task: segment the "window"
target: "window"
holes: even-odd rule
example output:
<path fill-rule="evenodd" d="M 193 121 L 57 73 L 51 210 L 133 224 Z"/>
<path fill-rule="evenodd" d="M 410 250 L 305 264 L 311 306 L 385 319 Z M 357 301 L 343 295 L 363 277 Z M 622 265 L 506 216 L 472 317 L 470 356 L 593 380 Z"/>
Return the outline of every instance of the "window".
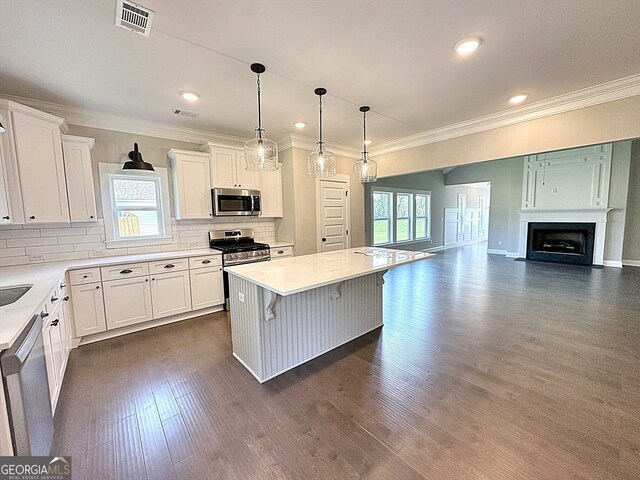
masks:
<path fill-rule="evenodd" d="M 466 194 L 458 194 L 458 234 L 463 236 L 464 232 L 464 228 L 466 212 Z"/>
<path fill-rule="evenodd" d="M 411 190 L 387 188 L 372 190 L 372 235 L 373 245 L 380 245 L 430 240 L 430 192 Z"/>
<path fill-rule="evenodd" d="M 411 215 L 412 200 L 413 194 L 398 193 L 396 196 L 396 242 L 399 242 L 411 240 L 413 236 L 412 234 Z"/>
<path fill-rule="evenodd" d="M 107 248 L 154 245 L 172 243 L 169 213 L 168 184 L 166 168 L 156 168 L 156 172 L 124 172 L 119 164 L 110 164 L 100 163 L 99 165 Z"/>
<path fill-rule="evenodd" d="M 389 192 L 373 192 L 373 244 L 376 245 L 390 243 L 392 240 L 391 235 L 392 231 L 391 227 L 392 203 L 392 194 Z"/>
<path fill-rule="evenodd" d="M 415 239 L 425 239 L 430 237 L 428 212 L 430 212 L 430 195 L 420 194 L 415 194 Z"/>

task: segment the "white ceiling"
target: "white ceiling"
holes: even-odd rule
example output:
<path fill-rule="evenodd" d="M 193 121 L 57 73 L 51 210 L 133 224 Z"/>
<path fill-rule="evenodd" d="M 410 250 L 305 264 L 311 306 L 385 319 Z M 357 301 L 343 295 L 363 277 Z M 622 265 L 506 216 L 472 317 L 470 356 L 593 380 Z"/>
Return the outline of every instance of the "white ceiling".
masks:
<path fill-rule="evenodd" d="M 115 26 L 115 0 L 0 0 L 0 92 L 141 119 L 250 137 L 256 124 L 255 78 L 247 65 L 257 61 L 268 67 L 262 81 L 264 121 L 268 136 L 277 139 L 289 131 L 317 136 L 317 99 L 312 90 L 319 85 L 329 89 L 325 102 L 325 138 L 333 142 L 358 147 L 361 136 L 360 104 L 372 105 L 368 131 L 375 144 L 507 109 L 507 98 L 516 92 L 530 92 L 530 101 L 537 101 L 640 72 L 638 33 L 640 15 L 637 0 L 321 0 L 179 0 L 142 0 L 141 4 L 156 11 L 155 23 L 149 39 Z M 471 57 L 459 58 L 452 50 L 453 43 L 468 35 L 482 35 L 485 43 Z M 189 88 L 201 93 L 201 100 L 193 106 L 179 99 L 178 91 Z M 197 119 L 177 117 L 170 112 L 176 107 L 201 113 Z M 309 123 L 301 133 L 291 126 L 299 120 Z"/>

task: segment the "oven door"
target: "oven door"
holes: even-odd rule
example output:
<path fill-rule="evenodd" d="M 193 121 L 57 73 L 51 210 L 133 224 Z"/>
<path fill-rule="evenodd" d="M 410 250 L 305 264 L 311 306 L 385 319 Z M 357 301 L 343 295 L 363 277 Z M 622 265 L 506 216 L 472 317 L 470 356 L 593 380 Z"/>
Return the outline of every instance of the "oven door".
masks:
<path fill-rule="evenodd" d="M 212 190 L 212 204 L 214 216 L 256 216 L 260 214 L 260 191 L 254 190 L 230 189 L 222 189 L 216 188 Z"/>

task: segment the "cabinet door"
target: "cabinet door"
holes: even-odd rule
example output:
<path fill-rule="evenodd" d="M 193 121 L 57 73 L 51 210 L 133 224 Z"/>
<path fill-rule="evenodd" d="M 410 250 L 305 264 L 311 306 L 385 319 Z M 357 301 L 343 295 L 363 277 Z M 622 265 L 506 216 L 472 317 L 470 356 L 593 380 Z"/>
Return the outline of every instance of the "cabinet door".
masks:
<path fill-rule="evenodd" d="M 209 268 L 203 268 L 190 271 L 191 287 L 191 295 L 192 309 L 196 310 L 204 308 L 224 304 L 224 288 L 222 267 L 211 267 Z"/>
<path fill-rule="evenodd" d="M 56 327 L 51 327 L 50 316 L 44 319 L 43 319 L 43 327 L 42 332 L 46 366 L 51 406 L 53 411 L 55 403 L 56 393 L 58 389 L 57 380 L 55 372 L 55 365 L 53 349 L 53 335 L 52 330 Z"/>
<path fill-rule="evenodd" d="M 62 296 L 61 303 L 62 315 L 64 319 L 63 331 L 64 335 L 63 342 L 63 347 L 65 359 L 65 363 L 68 356 L 71 348 L 73 333 L 72 324 L 71 326 L 72 318 L 72 314 L 69 301 L 71 297 L 63 291 Z"/>
<path fill-rule="evenodd" d="M 61 222 L 70 222 L 60 131 L 58 125 L 39 119 L 33 118 L 18 112 L 13 112 L 13 129 L 25 217 L 26 223 Z"/>
<path fill-rule="evenodd" d="M 183 153 L 176 153 L 173 165 L 174 190 L 175 206 L 175 219 L 199 219 L 212 217 L 211 185 L 210 180 L 211 176 L 210 169 L 211 159 L 210 155 L 196 153 L 192 155 Z"/>
<path fill-rule="evenodd" d="M 260 180 L 261 200 L 262 211 L 260 216 L 267 217 L 283 217 L 282 184 L 281 169 L 273 171 L 267 171 L 259 173 Z"/>
<path fill-rule="evenodd" d="M 106 331 L 104 304 L 101 283 L 91 283 L 71 287 L 71 303 L 74 321 L 76 337 L 80 337 Z"/>
<path fill-rule="evenodd" d="M 13 223 L 12 216 L 10 212 L 10 208 L 8 180 L 5 171 L 5 164 L 4 166 L 5 159 L 4 146 L 2 141 L 0 138 L 0 225 Z"/>
<path fill-rule="evenodd" d="M 70 220 L 73 222 L 93 222 L 97 221 L 94 187 L 91 160 L 91 153 L 88 145 L 84 143 L 64 140 L 63 145 L 65 172 L 67 185 Z"/>
<path fill-rule="evenodd" d="M 243 151 L 236 151 L 236 174 L 237 186 L 238 188 L 259 190 L 260 188 L 259 181 L 261 173 L 253 171 L 246 170 L 245 157 Z"/>
<path fill-rule="evenodd" d="M 211 152 L 211 184 L 213 188 L 237 188 L 238 184 L 236 177 L 236 151 L 232 149 L 218 148 L 214 148 Z"/>
<path fill-rule="evenodd" d="M 175 272 L 158 274 L 151 276 L 151 290 L 153 317 L 156 319 L 190 311 L 191 309 L 191 297 L 189 271 L 179 271 Z"/>
<path fill-rule="evenodd" d="M 62 310 L 59 305 L 49 317 L 51 326 L 50 333 L 51 342 L 53 357 L 53 362 L 56 384 L 59 390 L 64 374 L 65 361 L 64 340 L 64 318 Z"/>
<path fill-rule="evenodd" d="M 138 277 L 136 278 L 126 278 L 103 282 L 104 292 L 104 298 L 107 329 L 113 329 L 148 321 L 153 319 L 150 284 L 149 277 Z"/>

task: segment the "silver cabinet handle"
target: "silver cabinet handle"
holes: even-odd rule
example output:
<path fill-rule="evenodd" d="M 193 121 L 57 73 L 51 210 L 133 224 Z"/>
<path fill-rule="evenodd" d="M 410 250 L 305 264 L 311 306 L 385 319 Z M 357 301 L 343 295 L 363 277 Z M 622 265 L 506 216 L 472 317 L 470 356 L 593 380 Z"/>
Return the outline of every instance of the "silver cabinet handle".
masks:
<path fill-rule="evenodd" d="M 128 269 L 123 269 L 125 270 L 120 271 L 120 274 L 127 274 L 132 273 L 132 270 Z"/>

